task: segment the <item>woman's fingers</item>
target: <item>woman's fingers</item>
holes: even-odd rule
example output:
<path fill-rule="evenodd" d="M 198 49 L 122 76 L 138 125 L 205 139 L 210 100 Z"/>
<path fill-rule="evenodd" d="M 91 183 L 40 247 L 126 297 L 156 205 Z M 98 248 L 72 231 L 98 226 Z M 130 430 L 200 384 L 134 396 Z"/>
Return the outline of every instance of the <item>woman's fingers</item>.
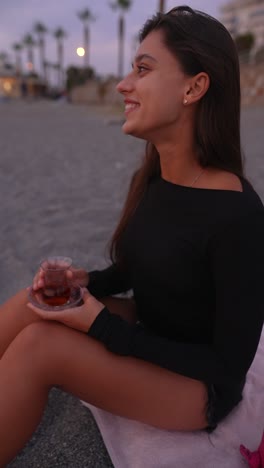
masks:
<path fill-rule="evenodd" d="M 35 280 L 34 279 L 33 285 L 33 289 L 35 290 L 42 289 L 40 288 L 44 287 L 44 276 L 40 275 L 39 274 Z"/>
<path fill-rule="evenodd" d="M 66 277 L 70 280 L 72 280 L 74 276 L 74 274 L 72 270 L 71 269 L 67 269 L 69 270 L 66 270 Z"/>
<path fill-rule="evenodd" d="M 35 291 L 43 287 L 44 287 L 44 272 L 41 270 L 39 270 L 35 276 L 33 280 L 32 286 Z"/>
<path fill-rule="evenodd" d="M 82 305 L 73 308 L 58 310 L 45 310 L 41 309 L 30 303 L 27 304 L 29 308 L 35 312 L 38 316 L 44 320 L 52 320 L 60 322 L 67 326 L 78 330 L 83 332 L 87 332 L 99 313 L 104 308 L 104 304 L 99 302 L 86 288 L 82 288 Z M 40 299 L 37 300 L 41 303 Z"/>
<path fill-rule="evenodd" d="M 91 297 L 93 297 L 89 291 L 88 292 L 87 288 L 81 288 L 82 294 L 82 299 L 85 304 Z"/>
<path fill-rule="evenodd" d="M 38 315 L 44 319 L 53 320 L 62 319 L 65 315 L 69 315 L 69 312 L 74 312 L 74 308 L 67 309 L 63 309 L 58 311 L 54 309 L 55 310 L 47 310 L 40 308 L 36 306 L 31 303 L 27 303 L 28 307 L 32 310 L 35 311 Z M 83 288 L 81 292 L 82 292 L 82 299 L 86 301 L 91 295 L 88 291 Z M 35 296 L 39 304 L 45 304 L 45 301 L 44 301 L 41 293 L 35 293 Z"/>
<path fill-rule="evenodd" d="M 68 279 L 73 286 L 80 286 L 82 287 L 87 286 L 88 282 L 88 274 L 84 269 L 80 269 L 71 267 L 66 273 Z"/>

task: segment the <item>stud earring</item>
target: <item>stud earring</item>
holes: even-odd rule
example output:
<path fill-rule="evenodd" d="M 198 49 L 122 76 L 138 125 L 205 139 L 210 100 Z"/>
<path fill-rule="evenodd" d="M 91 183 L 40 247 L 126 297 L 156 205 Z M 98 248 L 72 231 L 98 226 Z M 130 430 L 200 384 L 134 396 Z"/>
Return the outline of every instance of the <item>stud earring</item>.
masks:
<path fill-rule="evenodd" d="M 184 104 L 187 104 L 188 103 L 187 99 L 184 99 Z"/>

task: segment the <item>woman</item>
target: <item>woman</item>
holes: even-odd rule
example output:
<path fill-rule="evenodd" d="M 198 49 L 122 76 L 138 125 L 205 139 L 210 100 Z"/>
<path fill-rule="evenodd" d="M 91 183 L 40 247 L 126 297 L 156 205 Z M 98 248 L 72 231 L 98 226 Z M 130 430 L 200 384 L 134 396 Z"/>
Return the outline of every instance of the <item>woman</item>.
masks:
<path fill-rule="evenodd" d="M 27 292 L 23 291 L 2 306 L 0 324 L 2 358 L 0 362 L 0 466 L 4 465 L 14 457 L 30 437 L 40 420 L 51 386 L 57 386 L 94 405 L 116 414 L 165 429 L 190 431 L 203 429 L 212 430 L 241 400 L 247 372 L 255 355 L 263 323 L 263 306 L 262 283 L 264 275 L 264 209 L 259 197 L 243 175 L 240 144 L 240 92 L 238 59 L 234 44 L 228 32 L 217 20 L 187 7 L 178 7 L 165 14 L 158 14 L 146 23 L 141 31 L 140 44 L 130 74 L 119 83 L 117 89 L 124 96 L 126 120 L 123 127 L 123 132 L 147 140 L 146 156 L 142 166 L 134 176 L 120 222 L 113 236 L 111 248 L 112 265 L 103 271 L 70 270 L 71 280 L 85 287 L 82 306 L 62 312 L 47 313 L 27 303 Z M 110 296 L 133 289 L 134 300 L 114 298 Z M 43 286 L 43 276 L 39 271 L 32 285 L 36 291 Z"/>

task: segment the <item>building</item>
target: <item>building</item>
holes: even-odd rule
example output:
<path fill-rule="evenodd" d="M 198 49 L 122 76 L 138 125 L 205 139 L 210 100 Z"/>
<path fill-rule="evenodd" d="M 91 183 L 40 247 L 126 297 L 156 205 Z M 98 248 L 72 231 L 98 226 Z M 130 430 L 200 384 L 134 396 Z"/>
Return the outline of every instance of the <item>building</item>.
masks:
<path fill-rule="evenodd" d="M 19 80 L 12 67 L 8 66 L 6 66 L 1 60 L 0 62 L 0 98 L 7 97 L 19 97 L 20 95 Z"/>
<path fill-rule="evenodd" d="M 47 92 L 47 88 L 46 84 L 41 81 L 37 76 L 26 76 L 18 74 L 13 66 L 6 64 L 0 60 L 0 99 L 16 98 L 25 97 L 44 97 Z"/>
<path fill-rule="evenodd" d="M 221 21 L 229 31 L 233 37 L 250 32 L 255 36 L 255 42 L 253 52 L 263 48 L 264 46 L 264 0 L 232 0 L 221 8 Z"/>

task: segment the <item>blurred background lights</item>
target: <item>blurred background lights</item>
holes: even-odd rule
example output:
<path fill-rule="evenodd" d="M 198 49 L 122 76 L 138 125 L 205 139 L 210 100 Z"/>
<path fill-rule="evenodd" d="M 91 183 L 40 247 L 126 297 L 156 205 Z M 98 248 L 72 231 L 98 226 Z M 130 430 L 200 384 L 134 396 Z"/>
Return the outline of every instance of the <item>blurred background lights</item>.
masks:
<path fill-rule="evenodd" d="M 83 57 L 85 54 L 85 49 L 82 47 L 78 47 L 76 51 L 78 56 Z"/>
<path fill-rule="evenodd" d="M 27 62 L 27 64 L 26 65 L 28 70 L 31 71 L 32 71 L 34 67 L 32 62 Z"/>
<path fill-rule="evenodd" d="M 6 81 L 3 83 L 3 87 L 6 92 L 10 92 L 12 90 L 12 86 L 10 82 L 9 81 Z"/>

